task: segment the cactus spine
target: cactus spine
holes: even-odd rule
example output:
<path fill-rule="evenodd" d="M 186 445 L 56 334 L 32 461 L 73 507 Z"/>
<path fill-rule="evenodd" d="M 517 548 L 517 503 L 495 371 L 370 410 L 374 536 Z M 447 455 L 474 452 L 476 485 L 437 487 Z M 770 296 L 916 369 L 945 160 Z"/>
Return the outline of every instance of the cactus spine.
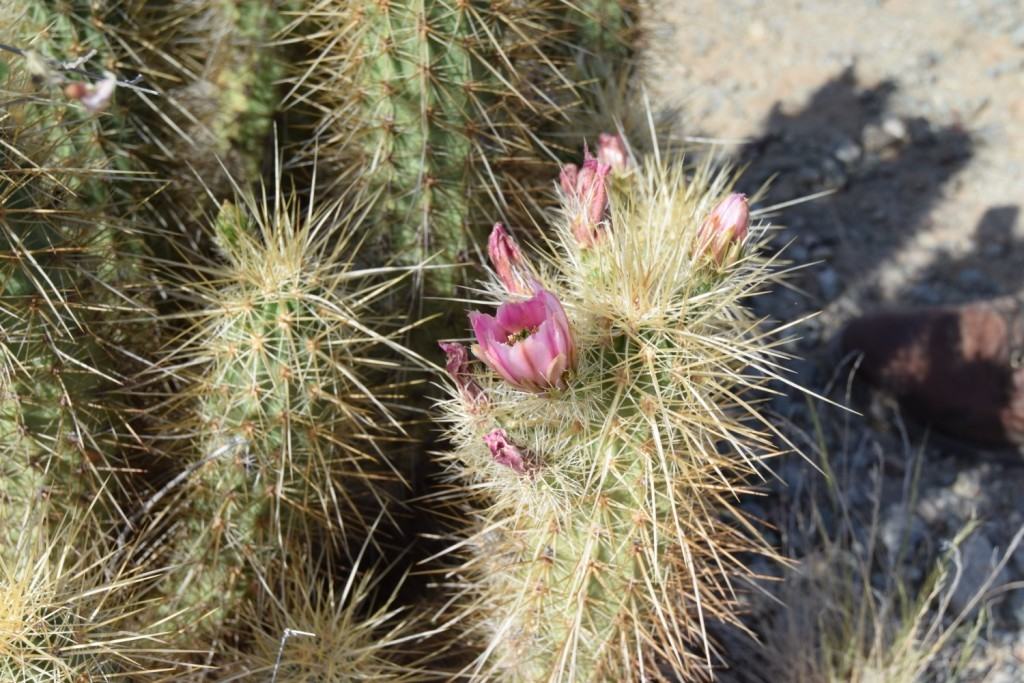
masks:
<path fill-rule="evenodd" d="M 113 555 L 103 551 L 103 541 L 92 534 L 93 524 L 78 511 L 54 526 L 46 519 L 52 513 L 37 506 L 25 509 L 23 516 L 15 520 L 21 530 L 17 538 L 0 546 L 0 679 L 12 683 L 33 683 L 39 681 L 70 683 L 87 680 L 127 679 L 131 680 L 170 679 L 187 670 L 168 663 L 178 654 L 157 644 L 163 632 L 159 624 L 139 622 L 136 613 L 146 608 L 145 587 L 152 582 L 153 574 L 125 567 L 112 560 Z"/>
<path fill-rule="evenodd" d="M 771 279 L 769 268 L 739 231 L 712 256 L 705 232 L 712 203 L 727 190 L 728 178 L 703 168 L 686 172 L 671 161 L 649 160 L 642 167 L 622 168 L 609 180 L 610 212 L 602 219 L 586 213 L 593 197 L 566 193 L 540 268 L 517 263 L 564 306 L 571 331 L 575 369 L 546 391 L 523 391 L 487 371 L 465 369 L 457 381 L 462 389 L 443 405 L 455 448 L 448 458 L 451 477 L 468 488 L 465 512 L 476 522 L 452 549 L 463 556 L 466 599 L 457 620 L 480 638 L 481 652 L 465 672 L 481 680 L 594 681 L 658 678 L 671 671 L 687 680 L 710 678 L 715 649 L 706 632 L 707 621 L 734 619 L 735 601 L 732 579 L 747 573 L 739 554 L 769 551 L 735 503 L 773 449 L 767 424 L 757 413 L 754 392 L 775 371 L 780 355 L 743 303 Z M 536 346 L 558 340 L 549 324 L 532 321 L 507 339 L 486 340 L 477 330 L 478 356 L 486 359 L 498 340 L 512 348 L 511 366 L 489 360 L 505 374 L 525 366 L 536 372 L 549 367 Z M 505 290 L 514 280 L 505 276 L 487 287 L 491 300 L 523 299 Z M 498 313 L 508 321 L 526 308 Z M 589 219 L 592 233 L 579 229 Z"/>
<path fill-rule="evenodd" d="M 381 596 L 380 574 L 359 568 L 358 562 L 350 571 L 339 571 L 328 563 L 308 556 L 296 562 L 274 585 L 272 597 L 263 595 L 245 608 L 243 617 L 254 635 L 245 648 L 232 652 L 225 672 L 229 678 L 236 676 L 259 676 L 269 679 L 273 674 L 280 683 L 301 683 L 312 680 L 328 683 L 344 683 L 350 681 L 379 681 L 390 683 L 438 680 L 422 667 L 426 659 L 418 644 L 418 619 L 398 603 L 397 591 Z"/>

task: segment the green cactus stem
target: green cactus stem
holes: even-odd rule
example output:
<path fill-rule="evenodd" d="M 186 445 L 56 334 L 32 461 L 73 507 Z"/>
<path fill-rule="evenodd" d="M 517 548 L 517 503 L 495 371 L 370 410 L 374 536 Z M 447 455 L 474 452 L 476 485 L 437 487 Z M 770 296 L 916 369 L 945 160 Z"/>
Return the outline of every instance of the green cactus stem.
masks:
<path fill-rule="evenodd" d="M 168 610 L 202 614 L 214 612 L 207 625 L 216 630 L 233 617 L 268 563 L 288 556 L 288 549 L 324 546 L 344 554 L 366 538 L 368 523 L 385 511 L 404 488 L 401 467 L 389 459 L 389 442 L 401 440 L 401 428 L 389 412 L 401 387 L 380 384 L 385 372 L 419 360 L 393 340 L 401 330 L 394 320 L 374 312 L 375 303 L 406 274 L 386 268 L 361 269 L 354 261 L 358 245 L 353 223 L 346 224 L 337 203 L 308 214 L 278 188 L 272 199 L 263 201 L 246 194 L 238 204 L 224 203 L 214 224 L 212 238 L 221 252 L 215 261 L 198 260 L 178 285 L 182 301 L 199 309 L 181 313 L 193 325 L 170 349 L 162 366 L 168 375 L 186 381 L 179 398 L 181 410 L 192 416 L 186 429 L 191 452 L 183 466 L 194 469 L 176 515 L 181 519 L 175 564 L 186 567 L 187 576 L 168 579 Z"/>

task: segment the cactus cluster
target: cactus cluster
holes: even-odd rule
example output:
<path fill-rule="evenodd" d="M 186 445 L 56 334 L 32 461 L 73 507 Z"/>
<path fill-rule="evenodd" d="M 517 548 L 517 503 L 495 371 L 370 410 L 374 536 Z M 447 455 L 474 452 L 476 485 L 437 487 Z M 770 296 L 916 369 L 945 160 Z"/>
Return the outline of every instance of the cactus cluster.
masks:
<path fill-rule="evenodd" d="M 731 618 L 735 610 L 734 578 L 745 575 L 745 553 L 772 553 L 736 502 L 775 452 L 770 427 L 756 411 L 756 392 L 774 373 L 780 357 L 775 340 L 750 313 L 744 302 L 771 280 L 771 269 L 754 249 L 764 227 L 749 228 L 745 197 L 727 194 L 730 176 L 704 167 L 687 171 L 676 159 L 630 161 L 621 140 L 608 137 L 599 156 L 562 170 L 562 212 L 553 218 L 535 259 L 526 255 L 498 225 L 489 249 L 497 277 L 481 286 L 479 307 L 500 303 L 496 315 L 469 313 L 481 366 L 473 367 L 463 346 L 447 343 L 453 396 L 443 404 L 455 449 L 448 457 L 450 475 L 467 493 L 463 508 L 475 523 L 452 549 L 465 560 L 458 571 L 465 583 L 457 620 L 482 647 L 467 671 L 478 677 L 514 680 L 637 680 L 672 671 L 688 680 L 709 679 L 719 656 L 707 634 L 707 623 Z"/>
<path fill-rule="evenodd" d="M 179 272 L 171 289 L 188 324 L 158 364 L 159 374 L 172 378 L 177 390 L 163 410 L 181 417 L 181 423 L 163 434 L 182 441 L 172 448 L 182 459 L 176 470 L 186 475 L 165 513 L 177 522 L 163 544 L 170 547 L 170 563 L 183 568 L 168 575 L 165 611 L 204 616 L 205 627 L 213 633 L 236 620 L 243 603 L 274 565 L 291 572 L 292 559 L 317 547 L 349 557 L 367 538 L 376 517 L 391 513 L 405 483 L 399 465 L 384 451 L 387 440 L 400 440 L 403 431 L 391 408 L 401 389 L 390 382 L 388 372 L 419 361 L 394 340 L 403 331 L 399 320 L 378 307 L 379 300 L 408 273 L 397 269 L 368 267 L 359 262 L 357 223 L 341 213 L 337 202 L 320 209 L 302 207 L 279 186 L 266 200 L 240 193 L 238 203 L 225 202 L 213 222 L 211 239 L 219 254 L 176 264 Z"/>
<path fill-rule="evenodd" d="M 266 152 L 272 148 L 273 124 L 280 100 L 279 83 L 285 69 L 280 55 L 269 43 L 282 24 L 287 2 L 272 0 L 213 0 L 163 1 L 133 0 L 126 2 L 96 4 L 87 19 L 96 25 L 111 53 L 117 56 L 120 69 L 141 76 L 148 89 L 129 103 L 134 150 L 146 169 L 168 186 L 165 191 L 171 201 L 158 203 L 152 220 L 175 226 L 175 218 L 188 226 L 201 220 L 202 212 L 195 207 L 197 197 L 209 193 L 219 201 L 232 196 L 234 182 L 248 188 L 259 183 L 273 158 Z"/>
<path fill-rule="evenodd" d="M 123 0 L 0 0 L 2 110 L 0 123 L 0 676 L 7 680 L 195 679 L 356 680 L 626 680 L 663 677 L 706 678 L 722 656 L 707 636 L 707 622 L 735 619 L 736 585 L 749 552 L 771 553 L 736 504 L 776 450 L 770 424 L 757 413 L 757 393 L 785 357 L 744 303 L 772 278 L 744 197 L 729 194 L 732 175 L 658 153 L 639 158 L 618 135 L 600 135 L 596 157 L 556 169 L 591 129 L 593 98 L 627 54 L 635 9 L 627 0 Z M 456 334 L 451 321 L 470 293 L 478 365 L 458 342 L 445 343 L 452 393 L 437 412 L 423 400 L 441 355 L 423 339 Z M 426 461 L 448 446 L 440 492 L 413 502 Z M 454 527 L 455 546 L 433 558 L 408 545 L 419 528 L 433 550 L 443 519 Z M 470 287 L 464 265 L 482 261 L 487 252 L 496 278 Z M 482 232 L 497 217 L 538 246 L 524 251 L 504 227 Z M 428 445 L 436 419 L 448 425 L 447 441 Z M 447 577 L 428 594 L 420 574 Z"/>

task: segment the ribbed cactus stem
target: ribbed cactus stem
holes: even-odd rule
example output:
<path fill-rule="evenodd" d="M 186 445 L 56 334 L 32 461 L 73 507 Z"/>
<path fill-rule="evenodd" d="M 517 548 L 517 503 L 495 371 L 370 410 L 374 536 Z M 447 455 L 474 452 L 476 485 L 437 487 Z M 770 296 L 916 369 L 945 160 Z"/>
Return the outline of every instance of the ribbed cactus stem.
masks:
<path fill-rule="evenodd" d="M 138 227 L 119 218 L 134 207 L 119 194 L 124 159 L 116 130 L 119 120 L 114 114 L 98 117 L 65 93 L 65 85 L 87 83 L 88 78 L 61 65 L 87 52 L 98 35 L 90 23 L 77 21 L 70 5 L 34 1 L 14 7 L 0 1 L 0 29 L 24 54 L 4 53 L 10 65 L 0 80 L 0 92 L 7 103 L 4 137 L 9 143 L 0 174 L 0 324 L 3 335 L 3 385 L 0 389 L 0 517 L 19 517 L 29 506 L 45 503 L 40 516 L 53 523 L 78 510 L 90 509 L 107 526 L 123 519 L 111 508 L 122 504 L 127 468 L 121 441 L 126 403 L 118 393 L 134 364 L 133 354 L 141 327 L 151 341 L 155 327 L 145 321 L 149 313 L 144 245 Z M 85 70 L 93 74 L 97 69 L 91 62 Z"/>
<path fill-rule="evenodd" d="M 470 52 L 480 38 L 473 35 L 479 3 L 451 3 L 434 0 L 415 0 L 399 2 L 360 1 L 366 27 L 361 43 L 362 63 L 358 69 L 359 97 L 368 134 L 356 142 L 364 147 L 359 157 L 368 165 L 362 170 L 373 191 L 382 193 L 380 223 L 391 227 L 389 238 L 390 253 L 397 254 L 407 264 L 423 262 L 437 254 L 439 263 L 456 263 L 473 242 L 469 210 L 476 175 L 472 169 L 475 120 L 486 96 L 486 67 Z M 450 291 L 454 270 L 436 270 L 434 291 Z"/>
<path fill-rule="evenodd" d="M 508 606 L 515 617 L 502 623 L 496 654 L 512 680 L 545 680 L 553 672 L 574 673 L 581 680 L 601 680 L 613 677 L 612 672 L 602 668 L 609 645 L 624 626 L 626 615 L 636 613 L 644 598 L 644 565 L 641 556 L 650 522 L 636 515 L 643 503 L 643 482 L 635 459 L 627 471 L 609 471 L 609 477 L 622 478 L 616 485 L 607 482 L 601 493 L 578 502 L 579 510 L 564 518 L 549 517 L 544 524 L 501 530 L 503 553 L 496 554 L 492 565 L 495 594 L 503 592 L 520 597 L 522 603 Z M 621 453 L 609 456 L 613 462 L 623 459 Z M 501 571 L 500 566 L 520 568 L 515 571 Z M 498 547 L 483 550 L 498 552 Z"/>
<path fill-rule="evenodd" d="M 269 492 L 261 489 L 245 460 L 244 441 L 224 443 L 193 476 L 191 484 L 186 491 L 187 504 L 191 509 L 186 511 L 177 556 L 191 560 L 181 571 L 172 574 L 174 586 L 168 586 L 174 598 L 162 604 L 159 614 L 165 616 L 174 615 L 173 626 L 183 627 L 201 618 L 203 632 L 223 634 L 225 622 L 238 616 L 238 611 L 257 574 L 253 567 L 264 562 L 270 546 L 261 530 L 268 529 L 273 500 Z"/>

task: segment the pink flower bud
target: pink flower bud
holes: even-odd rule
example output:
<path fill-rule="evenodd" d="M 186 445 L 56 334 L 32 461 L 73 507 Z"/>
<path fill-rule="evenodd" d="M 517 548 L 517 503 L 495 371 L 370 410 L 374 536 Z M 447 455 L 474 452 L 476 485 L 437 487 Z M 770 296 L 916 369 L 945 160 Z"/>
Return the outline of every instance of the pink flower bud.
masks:
<path fill-rule="evenodd" d="M 628 168 L 630 162 L 628 153 L 623 138 L 617 134 L 611 134 L 601 133 L 599 137 L 597 157 L 598 161 L 607 165 L 615 172 L 622 172 Z"/>
<path fill-rule="evenodd" d="M 467 349 L 464 345 L 457 343 L 439 342 L 439 345 L 446 355 L 446 369 L 458 388 L 465 404 L 472 409 L 484 406 L 487 402 L 486 394 L 474 377 L 469 367 L 469 357 Z"/>
<path fill-rule="evenodd" d="M 564 375 L 575 366 L 575 349 L 568 319 L 561 304 L 553 294 L 538 287 L 533 297 L 525 302 L 506 302 L 500 306 L 495 316 L 474 312 L 468 314 L 478 343 L 472 348 L 476 356 L 504 378 L 510 384 L 524 391 L 540 392 L 556 387 L 564 387 Z"/>
<path fill-rule="evenodd" d="M 749 209 L 746 195 L 739 193 L 732 193 L 718 204 L 711 212 L 699 228 L 697 237 L 698 251 L 709 254 L 715 262 L 721 265 L 733 245 L 740 244 L 745 240 L 749 226 Z"/>
<path fill-rule="evenodd" d="M 498 464 L 508 467 L 518 474 L 525 474 L 536 467 L 529 452 L 522 449 L 509 441 L 507 432 L 503 429 L 496 428 L 482 438 L 490 450 L 493 460 Z"/>
<path fill-rule="evenodd" d="M 585 157 L 581 169 L 570 163 L 560 170 L 560 185 L 566 197 L 573 201 L 574 216 L 571 230 L 582 248 L 589 248 L 598 242 L 602 233 L 602 226 L 608 206 L 608 198 L 606 186 L 607 177 L 611 170 L 611 166 L 598 160 L 585 151 Z"/>
<path fill-rule="evenodd" d="M 515 240 L 510 236 L 501 223 L 496 223 L 493 228 L 488 241 L 488 250 L 489 256 L 499 278 L 510 293 L 527 295 L 531 292 L 531 278 L 528 267 Z"/>

